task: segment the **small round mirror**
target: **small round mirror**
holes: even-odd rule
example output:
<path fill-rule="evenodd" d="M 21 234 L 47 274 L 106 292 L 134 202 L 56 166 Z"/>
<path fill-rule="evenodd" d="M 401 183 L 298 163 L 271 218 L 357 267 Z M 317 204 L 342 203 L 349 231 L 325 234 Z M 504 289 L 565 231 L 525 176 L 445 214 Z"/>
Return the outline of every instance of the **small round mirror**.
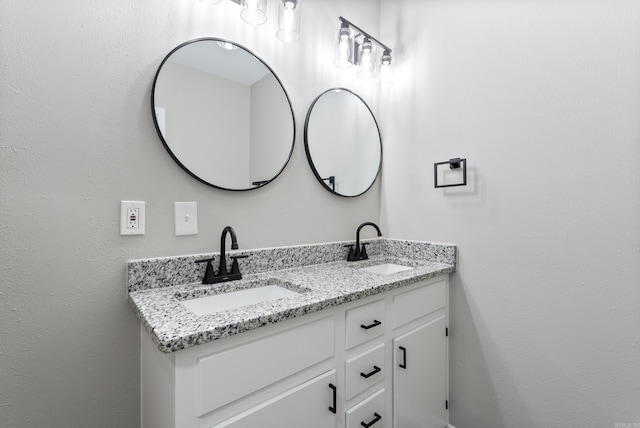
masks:
<path fill-rule="evenodd" d="M 151 103 L 154 123 L 163 144 L 174 160 L 193 177 L 204 183 L 218 188 L 237 191 L 255 189 L 268 183 L 280 174 L 290 159 L 295 139 L 295 122 L 290 100 L 280 81 L 271 68 L 247 49 L 228 41 L 214 38 L 204 38 L 186 42 L 172 50 L 161 63 L 154 80 Z"/>
<path fill-rule="evenodd" d="M 373 185 L 379 173 L 382 159 L 382 149 L 380 133 L 375 117 L 365 102 L 355 93 L 343 88 L 334 88 L 324 92 L 315 99 L 308 112 L 305 122 L 304 136 L 307 158 L 316 177 L 325 188 L 339 196 L 352 197 L 362 195 Z"/>

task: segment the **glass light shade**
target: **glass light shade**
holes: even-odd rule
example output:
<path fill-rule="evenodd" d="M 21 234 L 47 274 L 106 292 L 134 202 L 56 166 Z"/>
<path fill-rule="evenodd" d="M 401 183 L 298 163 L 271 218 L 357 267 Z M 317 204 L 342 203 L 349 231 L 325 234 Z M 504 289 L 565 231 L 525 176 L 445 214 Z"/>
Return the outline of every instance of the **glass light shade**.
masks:
<path fill-rule="evenodd" d="M 386 87 L 393 87 L 394 63 L 393 59 L 389 51 L 385 50 L 381 58 L 380 68 L 379 73 L 380 82 L 381 86 Z"/>
<path fill-rule="evenodd" d="M 375 49 L 373 45 L 369 39 L 365 38 L 359 48 L 359 69 L 356 74 L 358 78 L 365 79 L 369 79 L 373 78 L 376 74 L 376 68 Z"/>
<path fill-rule="evenodd" d="M 279 39 L 287 43 L 289 43 L 297 41 L 299 37 L 300 19 L 300 4 L 299 0 L 278 0 L 278 28 L 276 35 Z"/>
<path fill-rule="evenodd" d="M 266 10 L 267 5 L 266 0 L 242 0 L 242 6 L 243 8 L 240 14 L 242 19 L 246 22 L 252 25 L 260 25 L 266 22 L 267 19 Z"/>
<path fill-rule="evenodd" d="M 347 68 L 352 66 L 354 62 L 354 39 L 352 31 L 347 24 L 343 22 L 340 29 L 338 30 L 336 38 L 336 50 L 335 54 L 334 65 L 339 68 Z"/>

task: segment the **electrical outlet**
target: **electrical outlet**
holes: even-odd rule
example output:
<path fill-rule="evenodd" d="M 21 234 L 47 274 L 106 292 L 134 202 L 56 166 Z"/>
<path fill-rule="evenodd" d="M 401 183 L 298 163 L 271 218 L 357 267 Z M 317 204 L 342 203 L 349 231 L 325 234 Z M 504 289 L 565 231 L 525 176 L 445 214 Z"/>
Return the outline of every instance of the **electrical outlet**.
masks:
<path fill-rule="evenodd" d="M 120 235 L 145 235 L 145 201 L 121 201 Z"/>
<path fill-rule="evenodd" d="M 127 221 L 126 228 L 129 229 L 139 229 L 139 208 L 135 208 L 129 207 L 127 209 Z"/>

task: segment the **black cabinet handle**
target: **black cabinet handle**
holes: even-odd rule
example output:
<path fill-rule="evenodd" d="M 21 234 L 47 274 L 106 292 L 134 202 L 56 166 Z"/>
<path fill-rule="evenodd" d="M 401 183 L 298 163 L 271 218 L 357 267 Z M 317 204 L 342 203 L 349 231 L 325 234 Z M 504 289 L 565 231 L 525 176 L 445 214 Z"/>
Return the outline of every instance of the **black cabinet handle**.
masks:
<path fill-rule="evenodd" d="M 337 394 L 337 390 L 336 386 L 330 383 L 328 387 L 332 389 L 332 399 L 333 405 L 328 408 L 332 413 L 336 414 Z"/>
<path fill-rule="evenodd" d="M 374 320 L 374 321 L 372 324 L 368 325 L 361 324 L 361 328 L 367 330 L 380 325 L 383 323 L 378 320 Z"/>
<path fill-rule="evenodd" d="M 365 378 L 365 379 L 370 377 L 381 371 L 381 367 L 380 369 L 379 367 L 374 365 L 373 368 L 374 368 L 372 372 L 366 373 L 367 374 L 361 372 L 360 375 Z"/>
<path fill-rule="evenodd" d="M 407 361 L 406 348 L 402 346 L 399 346 L 399 349 L 402 351 L 403 355 L 403 362 L 399 364 L 399 367 L 405 369 L 407 368 Z"/>
<path fill-rule="evenodd" d="M 375 418 L 370 422 L 369 423 L 361 422 L 361 426 L 368 428 L 375 424 L 377 422 L 383 418 L 377 413 L 374 413 Z"/>

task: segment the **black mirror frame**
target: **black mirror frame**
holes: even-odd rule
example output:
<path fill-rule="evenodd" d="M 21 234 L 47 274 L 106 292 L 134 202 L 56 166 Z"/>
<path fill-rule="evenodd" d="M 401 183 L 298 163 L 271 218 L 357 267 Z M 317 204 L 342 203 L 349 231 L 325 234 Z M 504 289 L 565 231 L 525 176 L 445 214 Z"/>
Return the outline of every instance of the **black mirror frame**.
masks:
<path fill-rule="evenodd" d="M 335 87 L 326 90 L 316 97 L 310 106 L 306 115 L 304 127 L 304 145 L 307 159 L 315 176 L 325 189 L 334 194 L 341 197 L 352 198 L 357 197 L 362 195 L 371 189 L 380 175 L 382 166 L 383 154 L 382 139 L 379 126 L 375 116 L 368 105 L 359 95 L 348 89 L 341 87 Z M 344 195 L 337 192 L 327 184 L 327 180 L 334 186 L 334 177 L 323 178 L 319 173 L 314 164 L 311 155 L 308 143 L 308 127 L 310 116 L 316 103 L 325 94 L 333 91 L 343 91 L 348 92 L 358 98 L 368 110 L 375 124 L 380 144 L 380 160 L 378 165 L 377 172 L 370 185 L 362 192 L 356 195 Z"/>
<path fill-rule="evenodd" d="M 212 37 L 204 37 L 186 41 L 177 46 L 167 54 L 160 64 L 155 74 L 151 90 L 151 113 L 155 129 L 164 147 L 175 162 L 187 173 L 198 181 L 204 184 L 218 189 L 237 192 L 249 191 L 261 188 L 275 180 L 284 170 L 289 163 L 291 159 L 295 145 L 296 137 L 296 124 L 294 111 L 288 94 L 279 77 L 267 63 L 247 48 L 237 43 L 224 39 Z M 209 182 L 201 178 L 187 168 L 175 155 L 171 150 L 162 133 L 158 124 L 155 112 L 155 90 L 158 77 L 164 65 L 174 52 L 187 45 L 202 41 L 215 41 L 219 42 L 230 43 L 250 54 L 264 65 L 273 75 L 282 89 L 288 104 L 291 113 L 292 127 L 292 138 L 291 147 L 288 156 L 281 169 L 270 180 L 261 182 L 257 186 L 244 189 L 231 189 L 219 186 Z"/>

